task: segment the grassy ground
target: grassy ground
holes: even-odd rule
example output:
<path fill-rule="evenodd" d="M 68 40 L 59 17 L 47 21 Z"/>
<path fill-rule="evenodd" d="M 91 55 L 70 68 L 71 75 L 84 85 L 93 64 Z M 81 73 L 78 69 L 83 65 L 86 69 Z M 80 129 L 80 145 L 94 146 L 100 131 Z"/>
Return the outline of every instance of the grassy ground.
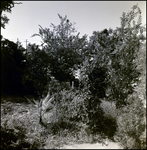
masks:
<path fill-rule="evenodd" d="M 34 105 L 27 102 L 26 99 L 18 97 L 2 97 L 1 100 L 1 138 L 1 148 L 6 149 L 13 149 L 11 148 L 18 149 L 26 148 L 29 149 L 56 149 L 64 147 L 64 145 L 70 145 L 86 143 L 103 143 L 107 140 L 105 136 L 99 135 L 92 135 L 90 131 L 86 125 L 80 122 L 71 122 L 70 126 L 66 124 L 65 125 L 61 124 L 49 124 L 45 127 L 39 123 L 39 115 L 38 110 Z M 101 103 L 101 106 L 107 117 L 112 118 L 110 117 L 116 118 L 117 110 L 114 103 L 109 102 L 105 100 Z M 46 113 L 46 118 L 43 120 L 49 120 L 48 116 Z"/>
<path fill-rule="evenodd" d="M 25 99 L 16 97 L 2 97 L 1 100 L 1 134 L 2 138 L 1 143 L 1 148 L 5 149 L 12 148 L 16 148 L 20 149 L 21 148 L 36 149 L 45 148 L 50 149 L 48 148 L 55 149 L 61 147 L 64 145 L 69 144 L 89 143 L 100 142 L 104 142 L 105 139 L 99 135 L 92 136 L 90 132 L 86 126 L 82 123 L 74 123 L 70 128 L 65 126 L 62 129 L 61 126 L 49 124 L 47 127 L 42 126 L 39 122 L 39 118 L 38 109 L 33 106 L 35 105 L 27 103 Z"/>
<path fill-rule="evenodd" d="M 14 142 L 12 137 L 10 144 L 13 147 L 17 147 L 21 145 L 22 148 L 39 148 L 43 146 L 43 140 L 45 137 L 45 129 L 38 123 L 39 121 L 37 110 L 34 108 L 33 109 L 33 105 L 22 102 L 23 100 L 22 98 L 9 97 L 5 99 L 3 98 L 2 97 L 1 110 L 1 124 L 4 136 L 3 139 L 4 146 L 8 146 L 7 148 L 9 148 L 9 145 L 7 142 L 7 138 L 5 136 L 5 132 L 10 133 L 7 131 L 11 130 L 13 131 L 12 136 L 16 136 L 18 138 Z M 19 98 L 20 102 L 18 103 L 17 101 Z M 43 134 L 44 136 L 41 135 Z"/>

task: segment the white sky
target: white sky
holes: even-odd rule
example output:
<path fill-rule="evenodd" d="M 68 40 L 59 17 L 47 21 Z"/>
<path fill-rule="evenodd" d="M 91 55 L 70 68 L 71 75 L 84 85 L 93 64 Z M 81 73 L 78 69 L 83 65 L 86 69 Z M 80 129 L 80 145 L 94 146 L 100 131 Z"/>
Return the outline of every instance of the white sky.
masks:
<path fill-rule="evenodd" d="M 1 28 L 1 33 L 3 37 L 15 42 L 19 39 L 19 40 L 23 45 L 25 49 L 26 45 L 26 39 L 31 43 L 41 44 L 41 37 L 31 37 L 33 34 L 38 33 L 40 24 L 44 28 L 50 28 L 50 24 L 52 23 L 56 25 L 60 24 L 60 20 L 57 14 L 60 14 L 63 18 L 66 14 L 69 20 L 76 23 L 75 27 L 81 36 L 85 34 L 91 36 L 94 31 L 100 31 L 106 28 L 108 29 L 110 28 L 115 29 L 116 27 L 120 27 L 120 17 L 122 16 L 122 12 L 127 12 L 131 10 L 132 6 L 138 3 L 138 5 L 142 12 L 142 22 L 144 26 L 146 23 L 146 1 L 22 1 L 22 4 L 16 5 L 12 8 L 12 12 L 10 13 L 4 12 L 10 20 L 5 29 Z M 21 2 L 20 0 L 16 2 Z"/>

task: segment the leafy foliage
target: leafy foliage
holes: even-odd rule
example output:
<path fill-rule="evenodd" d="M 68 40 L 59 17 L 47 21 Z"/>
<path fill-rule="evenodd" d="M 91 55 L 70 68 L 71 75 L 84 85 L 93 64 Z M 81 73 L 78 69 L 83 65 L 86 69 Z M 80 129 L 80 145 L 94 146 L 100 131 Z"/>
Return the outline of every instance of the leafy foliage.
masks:
<path fill-rule="evenodd" d="M 81 63 L 82 59 L 81 55 L 80 54 L 80 50 L 85 46 L 86 40 L 86 36 L 84 36 L 81 38 L 79 38 L 79 33 L 76 35 L 73 34 L 76 32 L 74 25 L 67 19 L 67 16 L 63 17 L 59 15 L 60 23 L 57 27 L 53 24 L 51 24 L 52 31 L 50 28 L 47 28 L 43 29 L 40 25 L 39 34 L 35 34 L 32 36 L 39 36 L 41 37 L 43 42 L 42 41 L 43 49 L 47 52 L 50 62 L 49 60 L 49 65 L 51 70 L 51 74 L 58 80 L 61 81 L 65 81 L 70 80 L 72 75 L 73 75 L 72 71 L 73 69 L 77 69 L 77 66 Z"/>
<path fill-rule="evenodd" d="M 117 108 L 122 107 L 127 104 L 126 99 L 128 95 L 133 93 L 134 89 L 134 86 L 137 82 L 139 78 L 140 72 L 137 67 L 137 57 L 140 46 L 140 39 L 138 35 L 143 28 L 141 25 L 141 21 L 140 10 L 138 6 L 134 6 L 130 12 L 126 16 L 124 12 L 121 21 L 121 27 L 114 30 L 110 29 L 108 30 L 106 29 L 100 32 L 93 32 L 93 36 L 91 36 L 88 48 L 90 52 L 90 56 L 87 56 L 88 60 L 85 60 L 82 67 L 81 72 L 83 76 L 83 82 L 90 83 L 92 84 L 86 86 L 90 88 L 94 93 L 94 90 L 96 87 L 99 91 L 101 89 L 103 94 L 102 95 L 112 101 L 115 101 Z M 138 14 L 138 21 L 135 25 L 134 20 L 134 19 Z M 134 23 L 133 27 L 130 26 L 132 22 Z M 98 85 L 102 85 L 102 90 Z M 98 97 L 101 97 L 100 93 Z M 137 12 L 134 11 L 137 9 Z M 96 70 L 98 70 L 96 74 Z"/>
<path fill-rule="evenodd" d="M 9 20 L 5 14 L 3 15 L 2 16 L 2 12 L 8 11 L 7 12 L 11 13 L 11 11 L 15 4 L 20 4 L 22 3 L 17 3 L 13 1 L 9 0 L 11 1 L 1 1 L 1 7 L 0 11 L 1 17 L 1 27 L 5 29 L 5 24 L 7 24 Z"/>
<path fill-rule="evenodd" d="M 1 27 L 4 28 L 5 28 L 5 24 L 7 24 L 9 20 L 6 15 L 2 15 L 2 12 L 5 11 L 11 12 L 11 10 L 14 6 L 14 2 L 12 1 L 1 1 L 1 11 L 0 9 L 1 15 Z"/>
<path fill-rule="evenodd" d="M 113 136 L 117 128 L 121 128 L 119 122 L 118 124 L 116 118 L 106 117 L 100 105 L 102 100 L 105 99 L 108 101 L 114 101 L 117 109 L 127 106 L 130 107 L 135 107 L 130 105 L 129 97 L 135 90 L 135 85 L 139 81 L 140 71 L 138 67 L 138 53 L 140 49 L 141 44 L 140 40 L 142 40 L 140 36 L 143 32 L 143 28 L 141 25 L 141 12 L 137 5 L 132 7 L 132 10 L 127 14 L 123 13 L 121 20 L 121 27 L 114 30 L 110 29 L 109 30 L 105 29 L 100 32 L 93 32 L 93 36 L 90 37 L 89 44 L 85 53 L 86 57 L 81 67 L 81 80 L 84 84 L 84 90 L 89 92 L 87 99 L 86 105 L 89 121 L 88 119 L 87 123 L 94 132 L 98 131 L 102 131 L 111 137 Z M 106 125 L 107 121 L 111 122 L 112 126 L 110 127 L 112 132 L 110 133 L 107 132 L 108 126 Z M 139 17 L 137 23 L 134 23 L 135 17 Z M 137 101 L 137 98 L 134 98 L 134 102 Z M 134 123 L 129 122 L 131 126 Z M 136 108 L 134 108 L 134 111 L 137 111 Z M 131 25 L 133 21 L 133 26 Z M 133 100 L 130 102 L 133 103 Z"/>
<path fill-rule="evenodd" d="M 23 77 L 24 93 L 24 94 L 28 94 L 36 96 L 40 96 L 40 97 L 44 94 L 46 94 L 48 89 L 47 86 L 50 79 L 50 71 L 48 65 L 49 58 L 45 51 L 39 49 L 38 45 L 32 44 L 34 45 L 29 44 L 31 45 L 28 45 L 28 51 L 29 51 L 27 55 L 26 62 L 26 66 Z M 43 93 L 44 92 L 46 93 Z"/>
<path fill-rule="evenodd" d="M 23 132 L 22 131 L 17 133 L 18 132 L 16 132 L 12 129 L 6 129 L 2 127 L 1 128 L 1 134 L 2 138 L 1 143 L 1 148 L 4 149 L 21 149 L 23 144 L 24 146 L 25 144 L 28 145 L 25 143 L 21 142 L 21 139 L 24 138 Z"/>
<path fill-rule="evenodd" d="M 71 91 L 73 90 L 68 91 L 66 90 L 62 90 L 58 95 L 56 98 L 57 102 L 57 112 L 58 110 L 57 114 L 61 116 L 63 120 L 71 121 L 76 120 L 74 121 L 79 121 L 83 119 L 85 118 L 82 118 L 84 114 L 84 112 L 83 112 L 85 108 L 83 99 L 81 99 L 77 92 Z"/>
<path fill-rule="evenodd" d="M 145 109 L 143 106 L 142 100 L 139 97 L 137 93 L 135 93 L 134 96 L 129 98 L 130 101 L 134 101 L 128 106 L 126 106 L 124 110 L 121 110 L 121 114 L 119 116 L 117 120 L 118 126 L 117 136 L 117 140 L 120 141 L 124 148 L 131 149 L 146 149 L 146 135 L 145 127 L 146 129 L 145 114 Z"/>
<path fill-rule="evenodd" d="M 146 48 L 145 43 L 142 43 L 140 49 L 140 50 L 138 53 L 138 66 L 137 66 L 141 71 L 140 70 L 141 73 L 140 80 L 135 88 L 135 90 L 132 95 L 131 94 L 128 98 L 129 105 L 125 107 L 123 108 L 125 109 L 120 109 L 119 115 L 117 119 L 118 128 L 117 130 L 116 139 L 125 147 L 123 148 L 132 149 L 146 149 L 146 111 L 145 107 L 146 101 L 146 95 L 145 88 L 146 84 L 145 79 L 146 69 L 145 65 L 146 65 L 145 59 L 146 61 L 146 54 L 145 56 L 146 50 L 145 51 Z"/>

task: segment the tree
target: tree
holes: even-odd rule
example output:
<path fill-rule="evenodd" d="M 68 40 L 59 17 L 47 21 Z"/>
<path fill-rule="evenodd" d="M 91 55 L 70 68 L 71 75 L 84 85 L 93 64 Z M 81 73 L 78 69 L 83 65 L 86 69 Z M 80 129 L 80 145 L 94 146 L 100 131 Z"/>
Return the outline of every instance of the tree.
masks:
<path fill-rule="evenodd" d="M 79 64 L 81 63 L 83 58 L 82 58 L 80 53 L 81 49 L 83 49 L 86 43 L 86 35 L 85 35 L 81 38 L 79 37 L 79 33 L 75 35 L 76 30 L 75 29 L 74 24 L 71 23 L 67 18 L 67 16 L 63 17 L 65 18 L 61 17 L 58 13 L 58 16 L 60 20 L 60 24 L 56 26 L 53 24 L 52 23 L 50 27 L 53 29 L 45 28 L 44 30 L 40 25 L 39 34 L 35 34 L 32 36 L 40 36 L 42 39 L 42 44 L 43 48 L 47 53 L 49 57 L 49 64 L 51 71 L 51 73 L 57 80 L 62 81 L 66 81 L 71 80 L 71 79 L 73 76 L 73 70 L 75 70 L 77 69 Z"/>
<path fill-rule="evenodd" d="M 138 81 L 140 73 L 140 71 L 137 67 L 137 63 L 138 53 L 139 50 L 141 45 L 140 40 L 140 36 L 137 35 L 139 35 L 141 30 L 142 30 L 141 21 L 141 11 L 137 5 L 134 5 L 129 13 L 125 14 L 124 12 L 121 18 L 121 27 L 116 29 L 113 33 L 114 47 L 115 51 L 111 52 L 110 58 L 112 61 L 110 69 L 110 77 L 111 91 L 110 98 L 115 99 L 117 108 L 127 105 L 127 97 L 134 92 L 135 85 Z M 138 19 L 136 24 L 135 21 L 136 17 Z"/>
<path fill-rule="evenodd" d="M 90 40 L 87 48 L 88 49 L 86 50 L 90 52 L 86 52 L 86 58 L 81 68 L 81 80 L 84 84 L 86 89 L 85 90 L 85 91 L 89 91 L 89 95 L 90 97 L 88 100 L 88 104 L 89 109 L 94 109 L 101 103 L 101 99 L 105 97 L 106 97 L 106 90 L 108 87 L 108 82 L 107 78 L 108 74 L 108 68 L 110 61 L 109 54 L 108 56 L 109 51 L 107 49 L 107 45 L 109 45 L 109 38 L 107 29 L 106 29 L 100 32 L 93 32 L 93 36 L 90 37 Z"/>
<path fill-rule="evenodd" d="M 2 93 L 5 94 L 21 94 L 22 86 L 22 76 L 23 70 L 25 67 L 23 60 L 26 58 L 23 55 L 23 51 L 25 50 L 21 47 L 17 47 L 19 46 L 15 43 L 6 39 L 1 41 L 1 85 Z"/>
<path fill-rule="evenodd" d="M 88 44 L 87 50 L 85 51 L 86 57 L 81 66 L 81 75 L 80 77 L 82 82 L 84 83 L 85 95 L 87 95 L 85 102 L 88 114 L 89 119 L 87 122 L 94 131 L 94 132 L 103 130 L 104 132 L 109 128 L 107 125 L 105 129 L 105 124 L 108 120 L 104 115 L 104 113 L 101 108 L 100 104 L 102 100 L 113 101 L 115 102 L 117 108 L 122 108 L 129 105 L 130 101 L 129 100 L 129 96 L 134 92 L 135 88 L 135 84 L 137 84 L 139 79 L 140 73 L 138 66 L 138 54 L 141 44 L 142 39 L 145 39 L 142 32 L 145 31 L 141 24 L 141 14 L 140 10 L 136 4 L 128 14 L 123 13 L 123 17 L 121 19 L 121 27 L 114 29 L 116 30 L 109 29 L 105 29 L 99 32 L 94 31 L 92 35 Z M 113 133 L 109 134 L 113 135 L 116 130 L 117 125 L 115 119 L 112 119 L 112 129 L 110 129 Z M 137 18 L 137 24 L 133 21 Z M 130 102 L 133 103 L 133 101 Z"/>
<path fill-rule="evenodd" d="M 9 20 L 5 14 L 3 16 L 2 13 L 6 11 L 10 13 L 11 13 L 11 11 L 15 4 L 20 4 L 22 3 L 17 3 L 13 1 L 1 1 L 1 7 L 0 11 L 1 15 L 1 27 L 5 29 L 5 24 L 7 24 Z"/>
<path fill-rule="evenodd" d="M 95 92 L 96 93 L 101 90 L 101 93 L 106 93 L 102 95 L 108 99 L 108 100 L 115 101 L 117 108 L 127 105 L 127 99 L 128 95 L 133 93 L 134 89 L 134 85 L 138 82 L 140 72 L 137 68 L 137 57 L 140 46 L 140 39 L 142 39 L 140 35 L 143 29 L 141 25 L 141 11 L 136 4 L 132 9 L 127 15 L 123 12 L 123 16 L 121 19 L 121 27 L 114 30 L 110 29 L 109 30 L 105 29 L 100 32 L 93 32 L 93 34 L 90 38 L 89 45 L 89 49 L 90 55 L 86 57 L 88 58 L 87 62 L 85 66 L 85 71 L 84 71 L 86 79 L 90 84 L 88 85 L 90 90 L 92 90 L 91 93 Z M 135 17 L 139 17 L 137 23 L 134 23 Z M 100 89 L 101 81 L 104 87 Z M 101 97 L 99 93 L 98 99 Z M 101 71 L 102 77 L 100 74 Z M 130 25 L 133 24 L 133 26 Z M 96 95 L 93 96 L 96 97 Z"/>
<path fill-rule="evenodd" d="M 49 90 L 47 88 L 48 83 L 50 80 L 50 70 L 48 64 L 49 59 L 48 56 L 44 50 L 40 50 L 38 45 L 34 44 L 33 45 L 29 44 L 27 49 L 28 51 L 26 59 L 26 66 L 23 77 L 24 93 L 24 94 L 28 94 L 33 95 L 39 97 L 37 96 L 42 96 L 43 92 L 48 92 L 45 90 Z"/>

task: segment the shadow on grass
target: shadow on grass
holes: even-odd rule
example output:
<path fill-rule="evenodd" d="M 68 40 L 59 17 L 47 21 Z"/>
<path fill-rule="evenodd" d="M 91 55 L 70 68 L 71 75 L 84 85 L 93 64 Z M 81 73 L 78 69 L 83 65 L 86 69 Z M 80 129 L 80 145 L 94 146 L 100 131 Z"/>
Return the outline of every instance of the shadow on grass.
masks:
<path fill-rule="evenodd" d="M 110 117 L 105 116 L 103 113 L 99 112 L 96 112 L 98 113 L 94 113 L 96 114 L 92 116 L 94 117 L 93 119 L 89 124 L 89 130 L 91 130 L 91 132 L 94 136 L 96 134 L 100 134 L 100 135 L 108 138 L 113 141 L 114 141 L 114 136 L 117 130 L 117 125 L 116 118 L 113 118 L 109 116 Z"/>
<path fill-rule="evenodd" d="M 68 130 L 69 132 L 78 131 L 78 128 L 77 130 L 75 123 L 71 122 L 59 121 L 61 122 L 51 123 L 46 125 L 46 129 L 48 130 L 49 134 L 57 135 L 57 134 L 61 132 L 59 131 Z"/>
<path fill-rule="evenodd" d="M 29 104 L 28 100 L 22 97 L 17 96 L 13 96 L 3 95 L 1 97 L 1 103 L 5 103 L 7 100 L 7 102 L 16 103 L 20 103 Z"/>
<path fill-rule="evenodd" d="M 16 132 L 16 131 L 13 130 L 15 129 L 6 129 L 2 127 L 1 128 L 1 149 L 21 149 L 26 148 L 31 149 L 29 148 L 33 149 L 37 149 L 37 145 L 32 145 L 31 143 L 27 142 L 23 139 L 25 139 L 25 134 L 23 130 L 20 130 Z"/>

